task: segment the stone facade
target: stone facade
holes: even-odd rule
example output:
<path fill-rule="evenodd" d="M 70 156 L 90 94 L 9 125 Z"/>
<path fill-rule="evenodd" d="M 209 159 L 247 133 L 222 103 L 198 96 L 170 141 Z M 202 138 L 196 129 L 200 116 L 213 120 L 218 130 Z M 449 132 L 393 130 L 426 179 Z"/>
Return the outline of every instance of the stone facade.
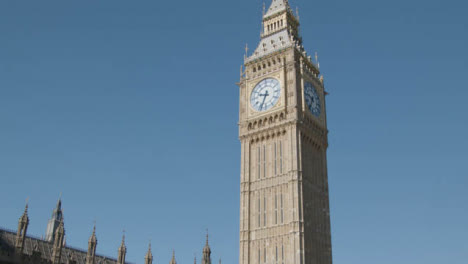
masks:
<path fill-rule="evenodd" d="M 263 30 L 260 43 L 253 53 L 245 56 L 239 84 L 240 94 L 239 134 L 241 143 L 241 193 L 240 216 L 240 264 L 331 264 L 332 260 L 326 151 L 328 146 L 324 83 L 316 57 L 315 63 L 304 49 L 299 32 L 299 18 L 293 14 L 286 0 L 273 0 L 271 5 L 263 17 Z M 268 79 L 279 81 L 281 91 L 277 102 L 260 110 L 254 104 L 252 96 L 263 96 L 262 106 L 273 91 L 261 82 Z M 314 89 L 316 95 L 315 99 L 306 98 L 305 88 L 306 84 Z M 257 86 L 262 92 L 257 92 Z"/>

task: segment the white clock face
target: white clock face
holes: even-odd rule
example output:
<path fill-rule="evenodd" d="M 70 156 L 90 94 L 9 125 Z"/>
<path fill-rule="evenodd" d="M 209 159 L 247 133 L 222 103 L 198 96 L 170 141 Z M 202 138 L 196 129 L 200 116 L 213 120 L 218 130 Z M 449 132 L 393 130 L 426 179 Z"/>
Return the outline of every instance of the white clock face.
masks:
<path fill-rule="evenodd" d="M 278 101 L 281 94 L 281 87 L 279 81 L 275 79 L 271 78 L 267 78 L 258 83 L 252 92 L 250 100 L 251 101 L 251 105 L 255 110 L 260 111 L 265 111 L 271 109 L 275 105 L 276 105 Z"/>
<path fill-rule="evenodd" d="M 305 100 L 308 107 L 312 114 L 316 116 L 317 117 L 319 117 L 321 113 L 321 103 L 320 98 L 315 87 L 314 87 L 312 83 L 308 82 L 307 81 L 304 85 L 304 90 Z"/>

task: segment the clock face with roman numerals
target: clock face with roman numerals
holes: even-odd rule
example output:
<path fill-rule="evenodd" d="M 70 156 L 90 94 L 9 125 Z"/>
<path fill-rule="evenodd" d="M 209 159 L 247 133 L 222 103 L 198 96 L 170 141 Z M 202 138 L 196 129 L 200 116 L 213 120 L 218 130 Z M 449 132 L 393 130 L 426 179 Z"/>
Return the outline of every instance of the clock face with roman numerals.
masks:
<path fill-rule="evenodd" d="M 252 92 L 250 100 L 252 108 L 253 108 L 257 111 L 266 111 L 270 109 L 277 104 L 278 101 L 281 94 L 281 87 L 279 81 L 276 79 L 271 78 L 267 78 L 259 82 L 255 87 Z"/>
<path fill-rule="evenodd" d="M 321 113 L 321 101 L 316 89 L 312 83 L 308 82 L 307 81 L 304 85 L 304 90 L 305 100 L 308 107 L 312 114 L 316 116 L 317 117 L 319 117 Z"/>

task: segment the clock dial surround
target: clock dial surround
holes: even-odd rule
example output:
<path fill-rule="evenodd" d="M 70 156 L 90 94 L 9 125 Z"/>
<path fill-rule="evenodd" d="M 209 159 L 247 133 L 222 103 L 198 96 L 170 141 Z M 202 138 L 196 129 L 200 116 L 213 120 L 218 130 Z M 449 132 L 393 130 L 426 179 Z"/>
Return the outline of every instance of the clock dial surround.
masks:
<path fill-rule="evenodd" d="M 257 111 L 261 112 L 266 111 L 270 109 L 278 103 L 281 92 L 281 87 L 280 83 L 277 79 L 271 78 L 266 78 L 258 83 L 252 91 L 250 99 L 251 107 Z"/>
<path fill-rule="evenodd" d="M 321 101 L 316 88 L 315 87 L 311 82 L 305 82 L 304 87 L 304 93 L 305 99 L 307 106 L 310 111 L 314 116 L 319 117 L 321 114 Z"/>

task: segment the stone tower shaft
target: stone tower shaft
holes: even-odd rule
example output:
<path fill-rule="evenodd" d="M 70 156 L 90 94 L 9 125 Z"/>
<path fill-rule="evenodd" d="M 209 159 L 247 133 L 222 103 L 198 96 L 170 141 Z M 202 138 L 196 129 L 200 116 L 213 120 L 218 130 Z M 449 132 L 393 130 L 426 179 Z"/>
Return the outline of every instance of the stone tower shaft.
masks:
<path fill-rule="evenodd" d="M 314 62 L 304 49 L 299 32 L 299 19 L 295 17 L 286 0 L 273 0 L 270 7 L 263 16 L 263 30 L 259 44 L 251 55 L 246 54 L 240 81 L 239 133 L 241 144 L 241 193 L 240 216 L 240 264 L 263 264 L 267 263 L 290 264 L 332 264 L 327 166 L 326 153 L 328 146 L 328 131 L 327 126 L 324 83 L 319 70 L 318 61 Z M 277 95 L 277 101 L 264 108 L 257 109 L 254 104 L 264 103 L 271 94 Z M 275 88 L 280 87 L 280 92 L 275 92 Z M 264 99 L 255 102 L 255 97 Z"/>

